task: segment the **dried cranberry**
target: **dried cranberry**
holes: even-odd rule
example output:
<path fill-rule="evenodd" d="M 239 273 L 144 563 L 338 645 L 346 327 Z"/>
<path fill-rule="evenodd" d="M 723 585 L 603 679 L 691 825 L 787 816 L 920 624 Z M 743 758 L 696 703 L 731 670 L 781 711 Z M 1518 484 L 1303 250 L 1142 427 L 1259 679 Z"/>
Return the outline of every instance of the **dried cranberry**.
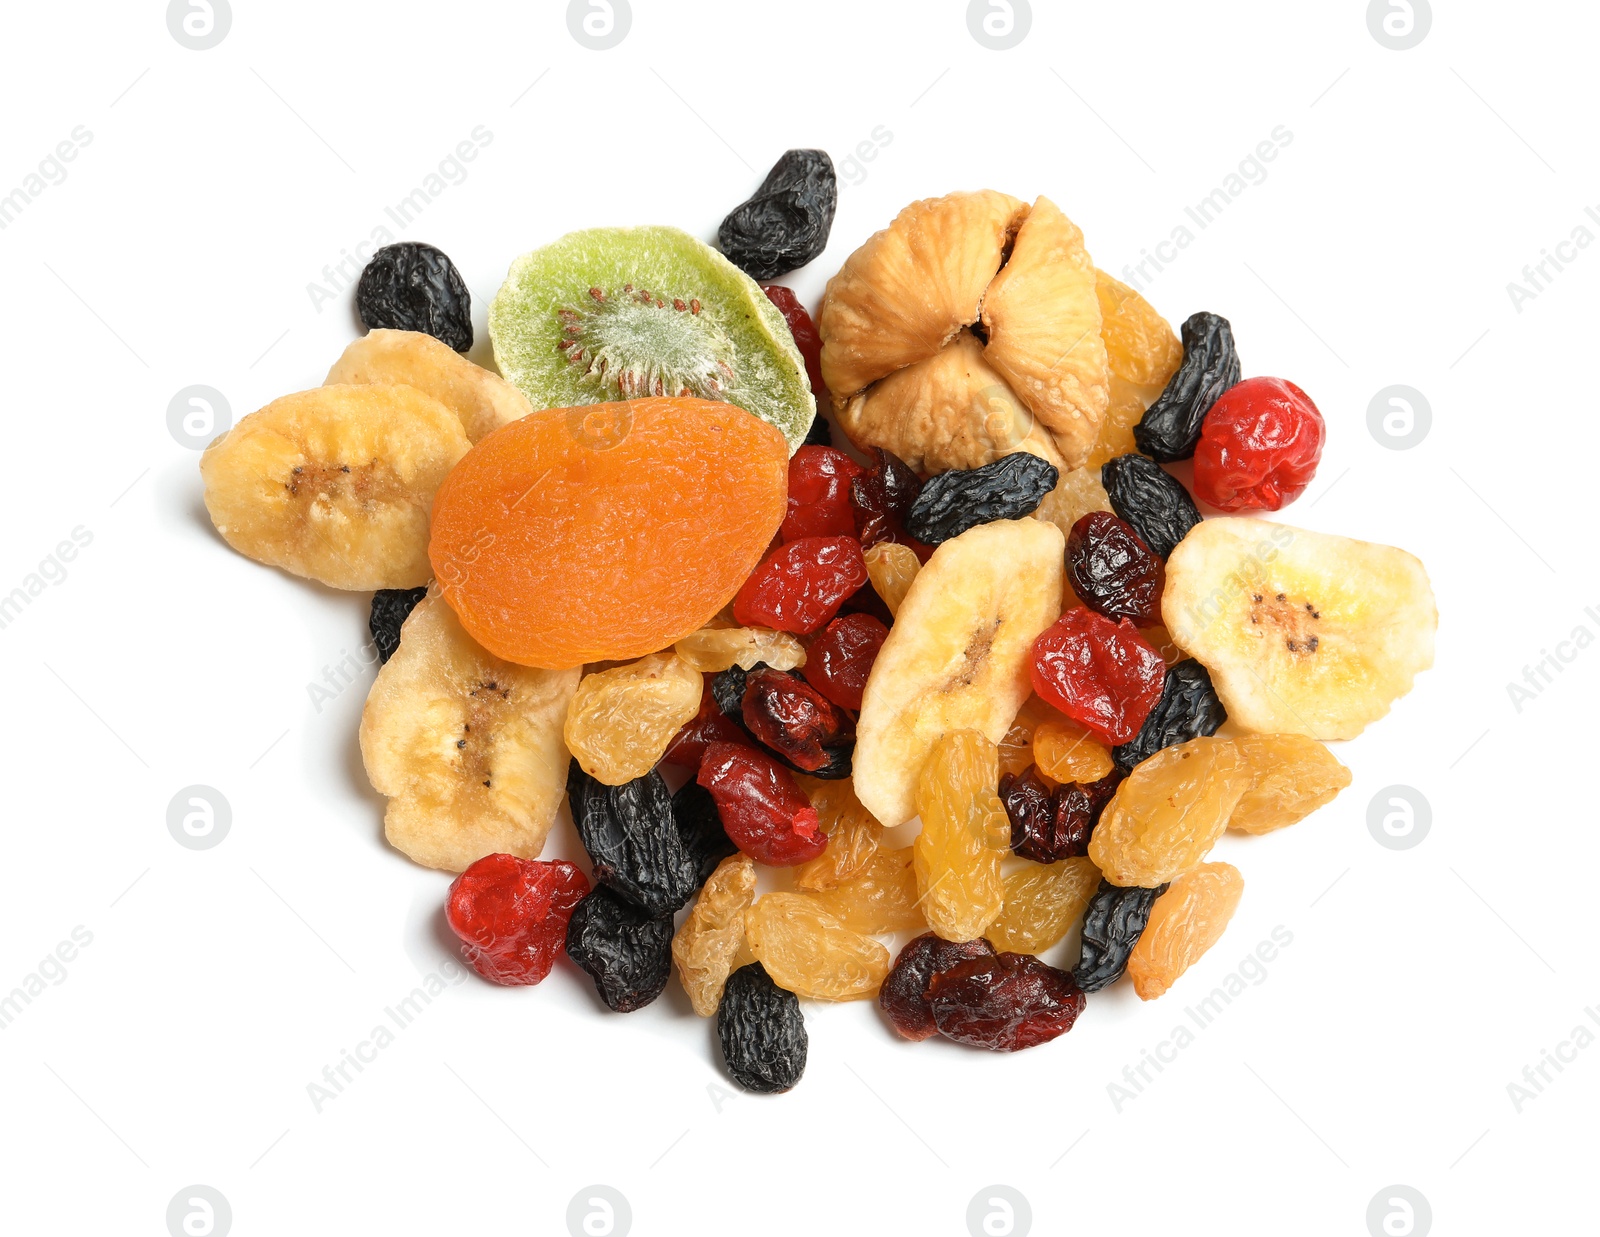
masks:
<path fill-rule="evenodd" d="M 801 446 L 790 460 L 787 514 L 780 531 L 783 541 L 789 542 L 809 537 L 856 536 L 855 518 L 850 499 L 851 482 L 864 470 L 842 451 L 827 446 Z"/>
<path fill-rule="evenodd" d="M 962 962 L 933 977 L 928 998 L 937 1030 L 952 1040 L 998 1052 L 1018 1051 L 1049 1041 L 1070 1030 L 1087 1001 L 1071 973 L 1047 965 L 1035 956 L 1002 952 L 994 956 Z"/>
<path fill-rule="evenodd" d="M 818 331 L 811 317 L 792 290 L 780 285 L 769 284 L 761 286 L 768 299 L 783 314 L 795 343 L 803 357 L 811 389 L 820 409 L 829 399 L 829 393 L 821 373 L 821 356 L 822 342 Z"/>
<path fill-rule="evenodd" d="M 907 1040 L 920 1041 L 931 1037 L 937 1030 L 928 1000 L 928 989 L 934 977 L 961 962 L 993 956 L 995 952 L 990 942 L 981 938 L 966 942 L 949 942 L 930 932 L 912 940 L 902 949 L 880 988 L 879 1002 L 895 1031 Z"/>
<path fill-rule="evenodd" d="M 716 676 L 706 675 L 707 682 L 697 715 L 684 725 L 668 744 L 662 758 L 666 762 L 697 771 L 707 745 L 716 742 L 737 743 L 746 742 L 746 736 L 738 724 L 723 714 L 710 687 L 710 680 Z"/>
<path fill-rule="evenodd" d="M 869 580 L 859 543 L 851 536 L 807 537 L 787 543 L 766 558 L 749 577 L 732 601 L 735 620 L 745 626 L 762 626 L 804 635 L 818 630 L 835 616 L 843 602 Z"/>
<path fill-rule="evenodd" d="M 853 738 L 853 725 L 841 709 L 803 679 L 764 666 L 747 674 L 741 712 L 745 726 L 759 741 L 802 770 L 812 772 L 828 764 L 829 750 Z"/>
<path fill-rule="evenodd" d="M 1160 601 L 1164 583 L 1164 564 L 1129 525 L 1110 512 L 1097 511 L 1086 514 L 1073 525 L 1067 540 L 1067 574 L 1074 593 L 1091 609 L 1114 620 L 1126 618 L 1143 627 L 1160 623 Z"/>
<path fill-rule="evenodd" d="M 851 485 L 851 496 L 856 515 L 856 529 L 863 549 L 883 541 L 898 542 L 912 548 L 925 563 L 934 549 L 912 537 L 905 531 L 905 522 L 921 491 L 921 483 L 909 466 L 892 452 L 874 447 L 869 452 L 874 461 L 874 468 L 854 478 Z"/>
<path fill-rule="evenodd" d="M 1069 857 L 1086 855 L 1094 827 L 1125 773 L 1115 768 L 1106 778 L 1090 784 L 1069 783 L 1052 788 L 1032 765 L 1020 775 L 1004 774 L 999 782 L 999 792 L 1011 825 L 1011 847 L 1016 854 L 1039 863 L 1053 863 Z"/>
<path fill-rule="evenodd" d="M 463 942 L 465 959 L 482 977 L 503 985 L 535 985 L 546 977 L 563 948 L 571 912 L 591 889 L 588 879 L 573 864 L 563 861 L 535 861 L 501 853 L 479 858 L 457 877 L 449 889 L 446 916 L 450 927 Z"/>
<path fill-rule="evenodd" d="M 807 681 L 836 705 L 846 709 L 860 710 L 864 689 L 873 664 L 888 634 L 888 628 L 877 618 L 865 613 L 854 613 L 834 619 L 807 651 L 807 659 L 801 670 Z"/>
<path fill-rule="evenodd" d="M 1300 387 L 1279 378 L 1258 377 L 1244 380 L 1226 392 L 1207 412 L 1194 458 L 1194 493 L 1202 501 L 1222 511 L 1276 510 L 1300 496 L 1309 485 L 1319 464 L 1325 439 L 1325 422 L 1315 405 Z"/>
<path fill-rule="evenodd" d="M 793 866 L 818 857 L 826 847 L 827 836 L 820 827 L 818 814 L 787 769 L 765 754 L 745 746 L 716 743 L 707 748 L 697 776 L 697 782 L 711 792 L 727 835 L 746 855 L 768 866 Z"/>
<path fill-rule="evenodd" d="M 1031 670 L 1032 683 L 1038 696 L 1110 745 L 1131 741 L 1160 697 L 1166 669 L 1163 659 L 1141 636 L 1132 623 L 1125 619 L 1117 623 L 1084 607 L 1075 607 L 1039 636 L 1034 645 Z"/>

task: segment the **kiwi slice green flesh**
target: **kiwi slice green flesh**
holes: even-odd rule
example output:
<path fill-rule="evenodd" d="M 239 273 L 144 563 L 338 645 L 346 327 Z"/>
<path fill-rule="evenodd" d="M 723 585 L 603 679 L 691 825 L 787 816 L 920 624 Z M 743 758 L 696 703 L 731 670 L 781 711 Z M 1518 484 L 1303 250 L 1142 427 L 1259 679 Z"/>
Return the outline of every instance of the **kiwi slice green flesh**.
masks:
<path fill-rule="evenodd" d="M 517 259 L 489 308 L 488 325 L 499 370 L 539 408 L 565 407 L 657 395 L 688 395 L 732 403 L 773 424 L 786 437 L 792 454 L 804 441 L 816 411 L 803 361 L 781 314 L 755 282 L 709 246 L 674 227 L 648 227 L 583 229 Z"/>

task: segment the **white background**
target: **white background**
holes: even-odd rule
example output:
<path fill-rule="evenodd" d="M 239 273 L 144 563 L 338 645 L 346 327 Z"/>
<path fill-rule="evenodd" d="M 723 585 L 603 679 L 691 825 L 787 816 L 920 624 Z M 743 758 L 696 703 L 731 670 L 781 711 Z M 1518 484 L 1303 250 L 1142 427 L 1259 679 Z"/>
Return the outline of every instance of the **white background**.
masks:
<path fill-rule="evenodd" d="M 1422 1191 L 1439 1234 L 1567 1231 L 1591 1172 L 1598 1051 L 1586 1049 L 1517 1113 L 1506 1089 L 1600 1000 L 1587 878 L 1600 858 L 1592 789 L 1597 652 L 1585 650 L 1519 713 L 1505 686 L 1580 625 L 1600 635 L 1594 541 L 1594 297 L 1600 253 L 1589 249 L 1518 312 L 1505 287 L 1600 205 L 1592 125 L 1593 5 L 1441 4 L 1420 46 L 1393 52 L 1369 34 L 1364 2 L 1036 4 L 1031 32 L 1009 52 L 978 45 L 961 2 L 635 0 L 631 32 L 613 51 L 586 50 L 568 33 L 564 3 L 235 1 L 231 32 L 214 50 L 188 51 L 169 35 L 159 1 L 7 6 L 0 193 L 10 192 L 79 124 L 93 141 L 0 235 L 0 328 L 8 378 L 0 594 L 20 584 L 79 525 L 94 539 L 0 636 L 8 801 L 0 903 L 0 994 L 18 984 L 80 924 L 94 939 L 0 1036 L 7 1232 L 162 1234 L 173 1194 L 201 1182 L 227 1196 L 236 1233 L 565 1233 L 568 1200 L 594 1182 L 627 1196 L 636 1233 L 966 1232 L 969 1199 L 996 1182 L 1028 1198 L 1035 1231 L 1365 1234 L 1372 1196 L 1395 1182 Z M 786 1098 L 725 1097 L 711 1029 L 675 994 L 628 1018 L 609 1015 L 570 966 L 534 990 L 453 986 L 319 1114 L 305 1088 L 449 954 L 439 923 L 447 880 L 387 849 L 354 737 L 366 680 L 316 712 L 305 686 L 365 638 L 366 600 L 309 586 L 227 552 L 204 519 L 195 454 L 168 435 L 167 402 L 190 383 L 223 391 L 235 417 L 315 383 L 358 329 L 344 294 L 317 312 L 307 290 L 480 124 L 494 140 L 408 231 L 453 255 L 483 311 L 513 257 L 582 225 L 671 222 L 706 238 L 787 146 L 827 147 L 845 179 L 829 251 L 789 280 L 812 305 L 844 256 L 910 200 L 965 187 L 1051 195 L 1083 227 L 1096 262 L 1115 273 L 1156 243 L 1280 124 L 1293 143 L 1147 290 L 1172 323 L 1203 307 L 1231 317 L 1247 374 L 1281 374 L 1313 393 L 1330 425 L 1320 476 L 1286 521 L 1405 546 L 1428 564 L 1442 612 L 1437 665 L 1389 717 L 1340 751 L 1356 781 L 1331 807 L 1286 833 L 1219 845 L 1249 886 L 1222 943 L 1159 1004 L 1101 993 L 1069 1037 L 1012 1058 L 892 1038 L 871 1003 L 806 1008 L 812 1048 L 804 1083 Z M 1106 1089 L 1279 924 L 1294 938 L 1254 985 L 1119 1114 Z M 168 800 L 193 782 L 217 787 L 233 806 L 232 832 L 213 850 L 182 849 L 165 827 Z M 1432 806 L 1432 831 L 1413 850 L 1386 850 L 1367 830 L 1368 801 L 1392 783 L 1415 787 Z M 1425 392 L 1434 421 L 1420 446 L 1394 452 L 1367 431 L 1368 401 L 1395 382 Z M 892 136 L 869 163 L 845 160 L 879 125 Z"/>

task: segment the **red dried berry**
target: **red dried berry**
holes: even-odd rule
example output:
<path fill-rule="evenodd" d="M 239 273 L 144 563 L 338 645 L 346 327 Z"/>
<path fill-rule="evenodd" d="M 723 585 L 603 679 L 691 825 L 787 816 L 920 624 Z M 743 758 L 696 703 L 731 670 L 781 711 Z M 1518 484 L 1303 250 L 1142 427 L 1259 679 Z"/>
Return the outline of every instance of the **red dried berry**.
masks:
<path fill-rule="evenodd" d="M 789 673 L 762 667 L 748 673 L 741 708 L 743 722 L 756 739 L 807 773 L 817 771 L 830 761 L 830 749 L 853 738 L 853 726 L 848 716 L 810 684 Z"/>
<path fill-rule="evenodd" d="M 831 701 L 842 708 L 859 711 L 865 686 L 873 664 L 888 634 L 888 626 L 868 613 L 853 613 L 834 619 L 807 651 L 807 659 L 801 671 L 807 681 Z"/>
<path fill-rule="evenodd" d="M 1323 416 L 1303 390 L 1282 379 L 1261 377 L 1243 380 L 1225 393 L 1206 415 L 1194 456 L 1193 487 L 1196 498 L 1222 511 L 1276 510 L 1300 496 L 1310 484 L 1321 458 L 1326 432 Z"/>
<path fill-rule="evenodd" d="M 706 749 L 696 780 L 711 793 L 728 837 L 745 853 L 758 862 L 772 866 L 794 866 L 818 857 L 827 846 L 827 835 L 821 830 L 818 813 L 787 770 L 767 755 L 747 746 L 715 742 Z"/>
<path fill-rule="evenodd" d="M 1011 848 L 1019 856 L 1047 865 L 1067 858 L 1086 855 L 1095 825 L 1125 773 L 1116 768 L 1104 778 L 1089 784 L 1068 783 L 1052 789 L 1032 765 L 1020 775 L 1003 774 L 999 782 L 999 794 L 1011 825 Z"/>
<path fill-rule="evenodd" d="M 466 960 L 482 977 L 502 985 L 532 985 L 544 980 L 564 947 L 569 918 L 591 887 L 582 871 L 569 862 L 528 860 L 507 854 L 490 854 L 471 864 L 450 886 L 446 910 L 447 923 L 463 943 Z"/>
<path fill-rule="evenodd" d="M 1016 1051 L 1047 1042 L 1070 1030 L 1087 1000 L 1070 973 L 1047 965 L 1032 955 L 1002 953 L 959 963 L 933 978 L 928 998 L 937 1030 L 952 1040 L 998 1052 Z"/>
<path fill-rule="evenodd" d="M 1114 620 L 1126 618 L 1143 627 L 1161 623 L 1160 601 L 1164 585 L 1164 565 L 1129 524 L 1109 512 L 1097 511 L 1086 514 L 1073 525 L 1067 540 L 1067 574 L 1074 593 L 1091 609 Z"/>
<path fill-rule="evenodd" d="M 783 315 L 804 361 L 812 392 L 820 409 L 829 402 L 830 396 L 821 374 L 821 359 L 822 341 L 812 318 L 791 289 L 780 285 L 766 284 L 762 288 L 768 299 Z"/>
<path fill-rule="evenodd" d="M 1162 656 L 1142 638 L 1133 624 L 1125 619 L 1117 623 L 1084 607 L 1074 607 L 1037 638 L 1033 648 L 1031 679 L 1037 695 L 1111 746 L 1129 741 L 1139 730 L 1148 714 L 1160 698 L 1166 669 Z"/>
<path fill-rule="evenodd" d="M 905 530 L 905 521 L 921 492 L 922 484 L 910 467 L 894 453 L 875 447 L 869 451 L 875 466 L 855 478 L 851 485 L 851 497 L 856 515 L 856 531 L 864 549 L 883 541 L 897 542 L 911 547 L 923 563 L 932 555 L 933 548 L 910 536 Z"/>
<path fill-rule="evenodd" d="M 928 990 L 934 977 L 959 963 L 993 956 L 995 952 L 990 942 L 982 938 L 966 942 L 949 942 L 930 932 L 912 940 L 902 949 L 880 988 L 879 1003 L 896 1032 L 904 1038 L 915 1041 L 925 1040 L 936 1033 L 937 1029 L 928 999 Z"/>
<path fill-rule="evenodd" d="M 856 536 L 855 516 L 850 497 L 852 480 L 864 470 L 843 452 L 827 446 L 804 445 L 796 451 L 789 464 L 788 499 L 787 515 L 779 531 L 783 541 L 789 542 L 808 537 Z"/>
<path fill-rule="evenodd" d="M 734 619 L 744 626 L 761 626 L 807 635 L 819 629 L 835 616 L 843 602 L 869 580 L 859 543 L 852 536 L 808 537 L 787 543 L 768 556 L 748 578 L 733 600 Z"/>
<path fill-rule="evenodd" d="M 683 725 L 667 746 L 662 758 L 665 762 L 697 771 L 707 745 L 715 742 L 740 743 L 746 741 L 746 736 L 737 723 L 723 714 L 709 686 L 716 675 L 703 675 L 704 685 L 700 706 L 696 716 Z"/>

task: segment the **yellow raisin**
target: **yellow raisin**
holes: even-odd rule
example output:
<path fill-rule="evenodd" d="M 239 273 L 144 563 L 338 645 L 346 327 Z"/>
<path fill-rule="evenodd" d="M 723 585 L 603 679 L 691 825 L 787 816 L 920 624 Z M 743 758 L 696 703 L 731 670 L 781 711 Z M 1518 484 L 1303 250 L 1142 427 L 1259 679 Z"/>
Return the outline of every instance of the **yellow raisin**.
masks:
<path fill-rule="evenodd" d="M 802 775 L 794 775 L 817 811 L 820 825 L 829 838 L 824 854 L 795 868 L 793 876 L 795 888 L 804 891 L 823 891 L 852 880 L 863 872 L 878 851 L 883 827 L 859 801 L 850 779 L 823 780 Z"/>
<path fill-rule="evenodd" d="M 891 542 L 879 542 L 866 550 L 863 556 L 872 585 L 892 615 L 896 615 L 904 597 L 921 566 L 918 556 L 908 546 Z"/>
<path fill-rule="evenodd" d="M 1139 997 L 1145 1001 L 1160 997 L 1195 962 L 1220 939 L 1241 898 L 1244 883 L 1238 870 L 1226 863 L 1206 863 L 1175 879 L 1167 890 L 1155 900 L 1146 926 L 1128 959 L 1127 972 Z"/>
<path fill-rule="evenodd" d="M 913 847 L 879 850 L 860 873 L 850 880 L 812 896 L 850 930 L 866 934 L 875 934 L 926 929 L 926 922 L 921 909 L 914 867 Z"/>
<path fill-rule="evenodd" d="M 1091 783 L 1107 776 L 1114 766 L 1112 752 L 1093 736 L 1065 719 L 1045 721 L 1033 735 L 1033 759 L 1040 772 L 1058 783 Z"/>
<path fill-rule="evenodd" d="M 1247 734 L 1232 740 L 1252 778 L 1227 825 L 1230 829 L 1257 835 L 1291 825 L 1332 800 L 1340 790 L 1351 784 L 1352 775 L 1321 742 L 1305 736 L 1290 734 Z"/>
<path fill-rule="evenodd" d="M 1086 466 L 1097 475 L 1102 465 L 1110 459 L 1137 452 L 1137 446 L 1133 436 L 1133 428 L 1142 418 L 1146 409 L 1161 393 L 1161 388 L 1137 386 L 1112 373 L 1108 408 Z"/>
<path fill-rule="evenodd" d="M 1035 695 L 1031 695 L 1023 704 L 1007 733 L 998 746 L 998 765 L 1000 773 L 1018 776 L 1034 763 L 1032 751 L 1033 738 L 1038 727 L 1051 718 L 1061 718 L 1060 714 Z"/>
<path fill-rule="evenodd" d="M 569 705 L 563 731 L 567 748 L 585 771 L 604 784 L 616 787 L 651 772 L 677 731 L 698 712 L 704 685 L 700 672 L 670 651 L 584 676 Z"/>
<path fill-rule="evenodd" d="M 1047 865 L 1024 861 L 1025 866 L 1004 878 L 1004 909 L 985 934 L 998 951 L 1037 954 L 1060 941 L 1083 914 L 1098 887 L 1101 874 L 1087 857 L 1077 857 Z"/>
<path fill-rule="evenodd" d="M 723 860 L 703 886 L 694 906 L 672 940 L 671 951 L 677 971 L 696 1014 L 708 1018 L 716 1013 L 725 983 L 744 940 L 744 913 L 753 902 L 756 880 L 755 864 L 748 856 L 738 854 Z"/>
<path fill-rule="evenodd" d="M 921 771 L 915 798 L 923 827 L 914 844 L 915 869 L 923 913 L 932 929 L 946 940 L 965 941 L 977 938 L 999 914 L 1003 905 L 1001 857 L 1009 853 L 1010 825 L 998 795 L 998 755 L 996 745 L 974 730 L 949 731 L 938 740 Z"/>
<path fill-rule="evenodd" d="M 1165 319 L 1135 290 L 1097 269 L 1096 290 L 1102 316 L 1101 332 L 1112 374 L 1136 385 L 1164 387 L 1182 362 L 1183 354 L 1181 342 Z"/>
<path fill-rule="evenodd" d="M 745 935 L 755 959 L 761 962 L 776 984 L 800 996 L 826 1000 L 860 999 L 875 995 L 890 967 L 890 956 L 883 944 L 850 929 L 826 911 L 814 896 L 795 893 L 771 893 L 760 898 L 745 913 Z"/>
<path fill-rule="evenodd" d="M 1166 627 L 1158 625 L 1140 629 L 1140 635 L 1163 659 L 1169 667 L 1176 664 L 1187 656 L 1182 649 L 1177 646 Z"/>
<path fill-rule="evenodd" d="M 1109 883 L 1117 886 L 1154 888 L 1170 881 L 1199 863 L 1225 830 L 1234 808 L 1251 782 L 1251 774 L 1231 740 L 1203 736 L 1162 750 L 1138 765 L 1119 787 L 1090 838 L 1089 855 Z"/>
<path fill-rule="evenodd" d="M 1108 495 L 1101 483 L 1098 468 L 1085 467 L 1063 472 L 1054 488 L 1042 501 L 1034 513 L 1036 517 L 1056 524 L 1066 536 L 1075 524 L 1084 515 L 1097 511 L 1111 512 Z"/>
<path fill-rule="evenodd" d="M 805 648 L 793 634 L 757 627 L 721 626 L 714 623 L 677 641 L 674 647 L 678 656 L 701 672 L 720 672 L 736 665 L 748 671 L 759 661 L 774 669 L 787 671 L 803 665 L 806 659 Z"/>

